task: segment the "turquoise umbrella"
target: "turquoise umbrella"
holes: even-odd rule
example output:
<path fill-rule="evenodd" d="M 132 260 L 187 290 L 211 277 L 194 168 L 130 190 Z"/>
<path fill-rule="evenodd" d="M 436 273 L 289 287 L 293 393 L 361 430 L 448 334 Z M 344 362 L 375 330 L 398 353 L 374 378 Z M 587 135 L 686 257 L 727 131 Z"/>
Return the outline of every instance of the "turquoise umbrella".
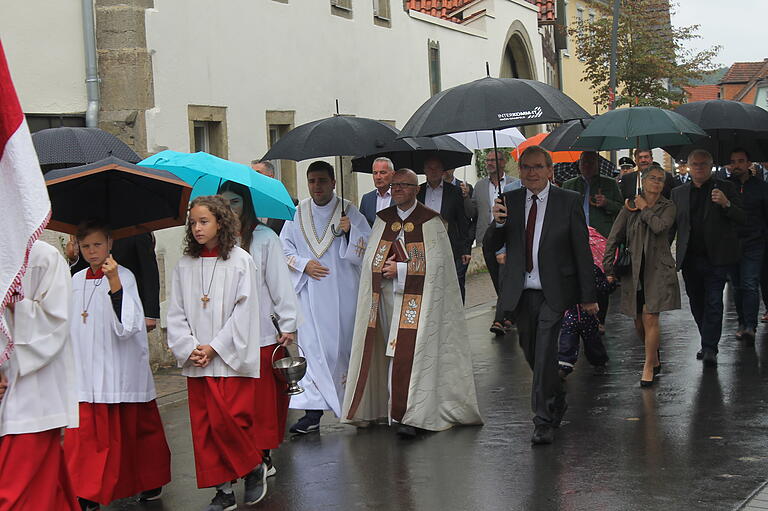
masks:
<path fill-rule="evenodd" d="M 692 144 L 709 136 L 696 124 L 675 112 L 654 107 L 633 107 L 609 111 L 595 118 L 581 133 L 572 145 L 571 149 L 596 151 L 634 148 L 647 149 L 675 145 Z"/>
<path fill-rule="evenodd" d="M 285 187 L 280 181 L 263 175 L 242 164 L 226 160 L 204 152 L 184 153 L 170 150 L 166 150 L 142 160 L 138 165 L 168 171 L 194 187 L 190 198 L 206 195 L 214 195 L 223 181 L 232 181 L 249 187 L 257 216 L 278 219 L 292 220 L 295 212 L 295 207 L 291 198 Z"/>

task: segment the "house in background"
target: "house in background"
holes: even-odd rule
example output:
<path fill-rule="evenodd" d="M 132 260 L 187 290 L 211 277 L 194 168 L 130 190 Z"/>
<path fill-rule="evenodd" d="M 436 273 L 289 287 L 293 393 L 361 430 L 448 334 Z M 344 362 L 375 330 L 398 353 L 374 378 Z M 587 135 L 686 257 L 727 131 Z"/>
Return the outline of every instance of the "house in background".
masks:
<path fill-rule="evenodd" d="M 737 62 L 732 65 L 719 84 L 719 98 L 731 100 L 754 104 L 768 110 L 768 57 L 760 62 Z"/>

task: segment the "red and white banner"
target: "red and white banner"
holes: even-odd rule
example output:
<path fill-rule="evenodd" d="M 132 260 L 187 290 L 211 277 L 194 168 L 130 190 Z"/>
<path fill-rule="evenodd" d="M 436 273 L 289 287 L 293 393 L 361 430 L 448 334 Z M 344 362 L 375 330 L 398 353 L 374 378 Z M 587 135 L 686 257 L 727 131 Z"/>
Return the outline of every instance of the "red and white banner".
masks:
<path fill-rule="evenodd" d="M 2 217 L 2 239 L 0 247 L 0 366 L 8 360 L 13 348 L 13 341 L 5 319 L 6 307 L 22 299 L 21 279 L 26 270 L 31 246 L 40 235 L 50 219 L 50 201 L 27 124 L 13 85 L 1 42 L 0 45 L 0 213 Z"/>

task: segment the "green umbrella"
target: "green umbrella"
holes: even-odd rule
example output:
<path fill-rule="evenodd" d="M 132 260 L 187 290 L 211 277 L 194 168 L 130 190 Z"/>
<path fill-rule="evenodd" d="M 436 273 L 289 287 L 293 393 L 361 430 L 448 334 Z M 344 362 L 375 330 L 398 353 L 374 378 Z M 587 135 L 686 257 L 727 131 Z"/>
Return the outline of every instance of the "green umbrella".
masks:
<path fill-rule="evenodd" d="M 690 144 L 708 137 L 706 133 L 697 125 L 676 112 L 655 107 L 633 107 L 609 111 L 595 118 L 583 131 L 572 145 L 571 149 L 596 151 L 637 148 L 650 149 L 666 146 Z"/>

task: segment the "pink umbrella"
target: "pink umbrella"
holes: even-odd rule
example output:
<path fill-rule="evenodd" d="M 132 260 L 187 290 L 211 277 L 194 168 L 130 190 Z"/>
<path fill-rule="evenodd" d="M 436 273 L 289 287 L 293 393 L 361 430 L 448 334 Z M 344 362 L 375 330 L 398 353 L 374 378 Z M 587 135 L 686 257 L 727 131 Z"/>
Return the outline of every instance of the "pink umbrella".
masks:
<path fill-rule="evenodd" d="M 603 271 L 603 260 L 607 239 L 592 227 L 588 227 L 590 248 L 592 253 L 594 263 Z"/>

